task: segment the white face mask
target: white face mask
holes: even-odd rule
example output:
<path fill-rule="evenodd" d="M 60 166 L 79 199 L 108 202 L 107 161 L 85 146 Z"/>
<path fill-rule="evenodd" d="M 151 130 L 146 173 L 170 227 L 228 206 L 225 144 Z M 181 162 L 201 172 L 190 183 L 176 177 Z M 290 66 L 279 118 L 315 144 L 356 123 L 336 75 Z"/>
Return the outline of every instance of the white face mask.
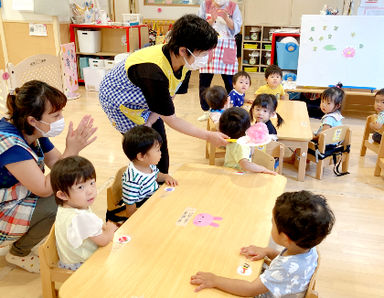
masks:
<path fill-rule="evenodd" d="M 185 67 L 191 70 L 197 70 L 207 65 L 208 61 L 208 55 L 207 55 L 200 57 L 195 56 L 189 49 L 187 49 L 189 52 L 194 58 L 195 59 L 193 63 L 191 64 L 189 64 L 187 60 L 183 56 L 185 63 Z"/>
<path fill-rule="evenodd" d="M 227 4 L 229 1 L 230 0 L 215 0 L 215 1 L 220 7 Z"/>
<path fill-rule="evenodd" d="M 46 124 L 50 126 L 50 130 L 47 132 L 42 131 L 42 130 L 37 127 L 34 127 L 41 133 L 43 137 L 54 137 L 58 135 L 63 131 L 65 127 L 65 123 L 64 118 L 62 118 L 52 123 L 48 123 L 44 121 L 38 121 L 45 124 Z"/>

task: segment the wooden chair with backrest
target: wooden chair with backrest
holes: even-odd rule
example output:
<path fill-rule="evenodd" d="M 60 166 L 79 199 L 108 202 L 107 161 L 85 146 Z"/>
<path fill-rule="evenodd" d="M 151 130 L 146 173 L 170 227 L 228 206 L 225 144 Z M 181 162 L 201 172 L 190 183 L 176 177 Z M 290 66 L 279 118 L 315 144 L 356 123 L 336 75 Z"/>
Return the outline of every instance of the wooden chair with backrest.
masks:
<path fill-rule="evenodd" d="M 375 176 L 380 176 L 380 172 L 383 167 L 381 166 L 384 161 L 379 159 L 384 157 L 384 138 L 382 138 L 380 143 L 373 142 L 369 140 L 369 135 L 372 133 L 377 132 L 383 135 L 384 131 L 384 127 L 383 127 L 379 130 L 376 131 L 371 128 L 370 124 L 376 121 L 377 114 L 374 114 L 367 117 L 362 143 L 361 147 L 360 156 L 365 156 L 367 148 L 378 154 L 377 162 L 376 165 L 374 173 Z"/>
<path fill-rule="evenodd" d="M 281 174 L 282 174 L 283 169 L 284 151 L 284 145 L 281 143 L 274 141 L 272 141 L 266 145 L 266 152 L 274 158 L 279 160 L 278 173 Z"/>
<path fill-rule="evenodd" d="M 217 147 L 211 143 L 210 144 L 207 140 L 206 145 L 206 159 L 208 159 L 210 165 L 215 165 L 215 159 L 218 158 L 223 158 L 225 155 L 225 148 Z M 215 123 L 211 120 L 213 119 L 208 118 L 207 123 L 207 130 L 210 131 L 217 131 Z"/>
<path fill-rule="evenodd" d="M 321 179 L 323 174 L 323 169 L 327 161 L 328 162 L 332 162 L 333 154 L 329 155 L 329 151 L 328 146 L 337 143 L 337 147 L 334 151 L 341 155 L 342 172 L 346 173 L 348 171 L 350 154 L 349 155 L 349 150 L 351 142 L 351 129 L 346 126 L 338 126 L 326 130 L 319 133 L 318 143 L 317 144 L 311 141 L 308 145 L 308 152 L 307 159 L 317 164 L 316 175 L 316 179 Z"/>
<path fill-rule="evenodd" d="M 44 298 L 53 297 L 58 297 L 57 292 L 55 288 L 55 282 L 63 283 L 66 279 L 70 277 L 73 271 L 65 269 L 59 268 L 58 265 L 59 257 L 57 251 L 55 233 L 55 226 L 53 225 L 48 236 L 44 242 L 39 248 L 40 269 L 40 273 L 42 285 L 42 292 Z"/>
<path fill-rule="evenodd" d="M 317 248 L 318 257 L 317 266 L 312 276 L 309 284 L 305 295 L 304 298 L 317 298 L 319 297 L 318 293 L 315 289 L 316 283 L 316 279 L 318 271 L 320 264 L 320 254 L 318 249 Z"/>
<path fill-rule="evenodd" d="M 273 156 L 261 150 L 255 149 L 255 150 L 252 156 L 252 162 L 259 165 L 263 166 L 269 170 L 274 171 L 275 160 Z"/>
<path fill-rule="evenodd" d="M 122 195 L 122 177 L 124 173 L 128 166 L 123 166 L 125 167 L 120 168 L 116 174 L 113 182 L 111 186 L 107 188 L 107 219 L 117 223 L 126 219 L 125 205 L 121 203 Z"/>

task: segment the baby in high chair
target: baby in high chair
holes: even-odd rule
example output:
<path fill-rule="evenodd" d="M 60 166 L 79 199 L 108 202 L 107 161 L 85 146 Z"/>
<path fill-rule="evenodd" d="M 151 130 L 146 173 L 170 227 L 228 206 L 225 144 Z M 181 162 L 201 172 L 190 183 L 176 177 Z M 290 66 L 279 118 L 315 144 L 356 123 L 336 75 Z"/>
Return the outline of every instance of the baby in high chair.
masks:
<path fill-rule="evenodd" d="M 58 209 L 55 224 L 55 232 L 56 242 L 59 258 L 59 267 L 71 270 L 76 270 L 96 251 L 99 246 L 105 246 L 113 240 L 114 233 L 117 229 L 117 226 L 111 222 L 106 223 L 90 210 L 90 206 L 94 203 L 97 194 L 95 170 L 91 162 L 84 158 L 79 156 L 72 156 L 57 161 L 52 168 L 50 175 L 50 179 L 53 191 L 58 205 Z"/>
<path fill-rule="evenodd" d="M 271 94 L 259 94 L 254 101 L 249 112 L 250 114 L 251 123 L 256 122 L 254 123 L 262 122 L 266 124 L 270 135 L 272 135 L 273 140 L 277 140 L 277 133 L 276 129 L 270 119 L 276 115 L 277 119 L 277 128 L 283 123 L 283 119 L 276 111 L 278 102 L 275 96 Z"/>
<path fill-rule="evenodd" d="M 227 144 L 224 165 L 223 166 L 256 173 L 264 173 L 273 175 L 277 174 L 260 165 L 255 164 L 251 160 L 252 151 L 250 146 L 245 144 L 240 144 L 237 142 Z M 247 111 L 238 107 L 233 107 L 224 111 L 219 122 L 219 130 L 233 139 L 237 139 L 246 135 L 246 131 L 250 126 L 250 119 Z"/>

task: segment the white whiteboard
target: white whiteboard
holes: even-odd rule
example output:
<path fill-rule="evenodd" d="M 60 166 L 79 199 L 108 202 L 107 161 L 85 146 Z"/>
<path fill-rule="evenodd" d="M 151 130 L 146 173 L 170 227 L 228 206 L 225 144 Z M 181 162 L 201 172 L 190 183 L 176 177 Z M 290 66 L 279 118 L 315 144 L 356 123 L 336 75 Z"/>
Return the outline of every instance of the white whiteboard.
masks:
<path fill-rule="evenodd" d="M 384 16 L 336 16 L 314 15 L 303 15 L 302 18 L 299 55 L 297 81 L 297 85 L 304 86 L 315 86 L 326 87 L 342 82 L 343 86 L 372 87 L 379 89 L 384 87 L 384 40 L 382 31 L 384 27 Z"/>

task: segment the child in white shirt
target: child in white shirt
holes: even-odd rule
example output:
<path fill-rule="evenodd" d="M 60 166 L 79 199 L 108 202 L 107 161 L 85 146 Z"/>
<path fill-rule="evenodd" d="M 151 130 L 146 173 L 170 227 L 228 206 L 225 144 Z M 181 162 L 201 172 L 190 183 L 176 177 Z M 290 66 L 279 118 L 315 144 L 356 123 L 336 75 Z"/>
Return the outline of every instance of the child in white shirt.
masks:
<path fill-rule="evenodd" d="M 377 113 L 377 117 L 375 122 L 370 123 L 371 128 L 375 130 L 380 130 L 382 127 L 384 123 L 384 88 L 376 92 L 375 97 L 374 109 L 375 109 Z M 374 132 L 372 137 L 375 142 L 380 143 L 382 135 L 378 132 Z"/>
<path fill-rule="evenodd" d="M 105 246 L 112 241 L 117 226 L 111 222 L 104 223 L 98 216 L 91 211 L 90 207 L 93 203 L 97 195 L 95 170 L 91 162 L 84 158 L 79 156 L 72 156 L 57 161 L 52 168 L 50 175 L 51 184 L 58 205 L 58 210 L 55 223 L 55 232 L 56 242 L 59 258 L 59 267 L 71 270 L 75 270 L 95 252 L 99 246 Z"/>
<path fill-rule="evenodd" d="M 329 207 L 325 198 L 307 191 L 287 192 L 278 197 L 272 212 L 272 229 L 271 234 L 274 242 L 286 248 L 281 252 L 268 247 L 264 248 L 253 246 L 243 247 L 240 252 L 252 261 L 267 258 L 273 261 L 258 278 L 253 281 L 226 278 L 207 272 L 199 272 L 191 277 L 191 284 L 197 285 L 196 292 L 206 288 L 216 288 L 229 293 L 240 296 L 273 297 L 291 297 L 300 298 L 304 297 L 311 278 L 317 266 L 318 258 L 316 247 L 331 232 L 335 219 L 333 212 Z"/>
<path fill-rule="evenodd" d="M 214 87 L 207 88 L 204 92 L 204 97 L 210 108 L 210 112 L 209 116 L 212 121 L 213 121 L 217 128 L 218 130 L 218 126 L 219 120 L 222 114 L 229 106 L 229 97 L 224 87 L 220 86 L 212 86 Z"/>

